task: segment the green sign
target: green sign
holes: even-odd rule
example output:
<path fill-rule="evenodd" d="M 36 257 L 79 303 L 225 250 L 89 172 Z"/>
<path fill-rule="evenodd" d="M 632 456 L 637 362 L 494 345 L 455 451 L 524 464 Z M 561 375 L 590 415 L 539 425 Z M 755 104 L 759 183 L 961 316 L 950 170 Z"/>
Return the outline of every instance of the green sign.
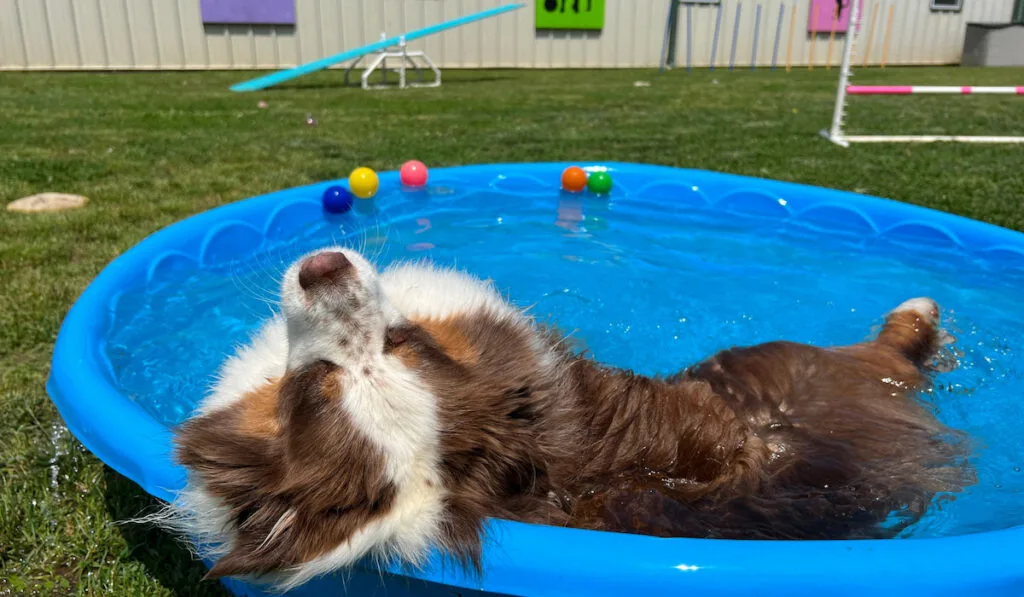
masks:
<path fill-rule="evenodd" d="M 536 29 L 545 29 L 601 30 L 604 25 L 604 0 L 536 0 Z"/>

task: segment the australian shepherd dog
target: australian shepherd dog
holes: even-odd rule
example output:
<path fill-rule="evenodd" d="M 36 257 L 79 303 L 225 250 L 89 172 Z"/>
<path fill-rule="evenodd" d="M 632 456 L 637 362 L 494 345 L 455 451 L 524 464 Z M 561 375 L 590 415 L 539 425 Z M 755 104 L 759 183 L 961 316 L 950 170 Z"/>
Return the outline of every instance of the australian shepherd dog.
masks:
<path fill-rule="evenodd" d="M 892 309 L 874 340 L 829 349 L 783 341 L 730 349 L 666 378 L 646 377 L 600 364 L 565 345 L 560 334 L 539 325 L 486 282 L 458 271 L 421 264 L 401 264 L 380 272 L 356 251 L 333 247 L 306 256 L 293 263 L 282 279 L 280 312 L 223 365 L 214 389 L 175 434 L 177 460 L 188 470 L 188 485 L 157 519 L 194 541 L 200 553 L 216 561 L 209 575 L 258 579 L 284 590 L 367 557 L 415 566 L 433 549 L 479 573 L 483 527 L 488 518 L 657 536 L 747 539 L 836 539 L 892 537 L 921 517 L 937 495 L 954 493 L 971 481 L 962 438 L 939 421 L 917 394 L 927 387 L 928 366 L 940 347 L 939 309 L 933 300 L 915 297 Z"/>

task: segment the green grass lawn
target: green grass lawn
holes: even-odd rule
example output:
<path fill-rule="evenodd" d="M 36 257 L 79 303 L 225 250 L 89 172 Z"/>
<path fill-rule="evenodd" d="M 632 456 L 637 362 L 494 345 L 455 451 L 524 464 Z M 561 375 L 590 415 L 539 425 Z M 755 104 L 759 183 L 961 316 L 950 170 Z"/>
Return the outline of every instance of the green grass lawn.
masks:
<path fill-rule="evenodd" d="M 53 343 L 63 316 L 84 287 L 112 259 L 150 233 L 196 212 L 257 194 L 345 175 L 358 164 L 389 170 L 414 157 L 436 166 L 500 161 L 619 160 L 693 167 L 846 189 L 920 204 L 1024 231 L 1024 146 L 894 145 L 836 147 L 817 135 L 830 121 L 837 72 L 673 72 L 661 78 L 651 71 L 447 71 L 443 88 L 372 93 L 340 87 L 340 73 L 321 73 L 279 89 L 247 94 L 229 93 L 227 85 L 247 78 L 249 73 L 0 74 L 0 201 L 48 190 L 83 193 L 92 199 L 87 209 L 61 214 L 25 216 L 0 211 L 0 594 L 220 595 L 219 584 L 198 584 L 203 571 L 175 541 L 160 532 L 115 524 L 153 507 L 154 501 L 88 453 L 65 431 L 44 390 Z M 1024 100 L 1010 96 L 853 98 L 849 132 L 901 133 L 1024 134 Z M 1024 81 L 1024 69 L 893 69 L 859 72 L 858 83 L 1011 85 Z M 304 124 L 307 112 L 320 121 L 315 129 Z M 652 81 L 651 88 L 633 87 L 636 80 Z"/>

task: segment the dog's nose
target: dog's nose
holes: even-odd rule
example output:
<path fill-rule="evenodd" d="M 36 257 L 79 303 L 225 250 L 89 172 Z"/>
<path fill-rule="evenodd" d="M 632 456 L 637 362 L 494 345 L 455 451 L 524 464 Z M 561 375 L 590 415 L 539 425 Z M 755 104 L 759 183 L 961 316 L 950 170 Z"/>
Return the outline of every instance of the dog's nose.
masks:
<path fill-rule="evenodd" d="M 302 289 L 307 290 L 317 285 L 341 282 L 353 275 L 355 267 L 345 255 L 339 252 L 324 252 L 306 259 L 300 267 L 298 278 L 299 284 Z"/>

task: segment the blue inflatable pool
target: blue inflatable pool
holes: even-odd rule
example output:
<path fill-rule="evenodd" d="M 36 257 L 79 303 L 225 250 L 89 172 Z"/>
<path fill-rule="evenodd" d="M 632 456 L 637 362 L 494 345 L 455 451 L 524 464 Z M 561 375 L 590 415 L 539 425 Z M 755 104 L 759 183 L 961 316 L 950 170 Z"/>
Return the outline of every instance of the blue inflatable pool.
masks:
<path fill-rule="evenodd" d="M 293 591 L 298 595 L 338 594 L 346 581 L 350 594 L 424 595 L 491 594 L 542 596 L 665 594 L 1024 594 L 1024 476 L 1018 431 L 1024 418 L 1024 234 L 884 199 L 781 182 L 690 170 L 616 163 L 586 166 L 609 171 L 615 183 L 609 196 L 567 195 L 558 189 L 563 164 L 488 165 L 433 170 L 428 188 L 404 190 L 394 172 L 382 174 L 379 195 L 342 215 L 324 214 L 319 198 L 331 181 L 257 197 L 197 215 L 154 234 L 109 264 L 70 310 L 57 339 L 48 391 L 71 431 L 100 459 L 159 498 L 168 499 L 184 482 L 184 473 L 170 459 L 171 431 L 203 396 L 220 361 L 275 309 L 277 279 L 285 264 L 310 249 L 340 242 L 361 248 L 380 264 L 422 256 L 492 278 L 514 301 L 574 332 L 601 361 L 651 374 L 673 372 L 726 346 L 782 339 L 828 345 L 861 341 L 888 310 L 911 296 L 928 295 L 938 300 L 957 343 L 932 392 L 923 397 L 948 424 L 976 437 L 978 483 L 957 496 L 940 496 L 926 517 L 897 539 L 881 541 L 767 542 L 655 538 L 491 521 L 480 581 L 437 561 L 415 574 L 361 567 L 347 577 L 325 577 Z M 260 595 L 256 589 L 230 581 L 236 594 Z"/>

